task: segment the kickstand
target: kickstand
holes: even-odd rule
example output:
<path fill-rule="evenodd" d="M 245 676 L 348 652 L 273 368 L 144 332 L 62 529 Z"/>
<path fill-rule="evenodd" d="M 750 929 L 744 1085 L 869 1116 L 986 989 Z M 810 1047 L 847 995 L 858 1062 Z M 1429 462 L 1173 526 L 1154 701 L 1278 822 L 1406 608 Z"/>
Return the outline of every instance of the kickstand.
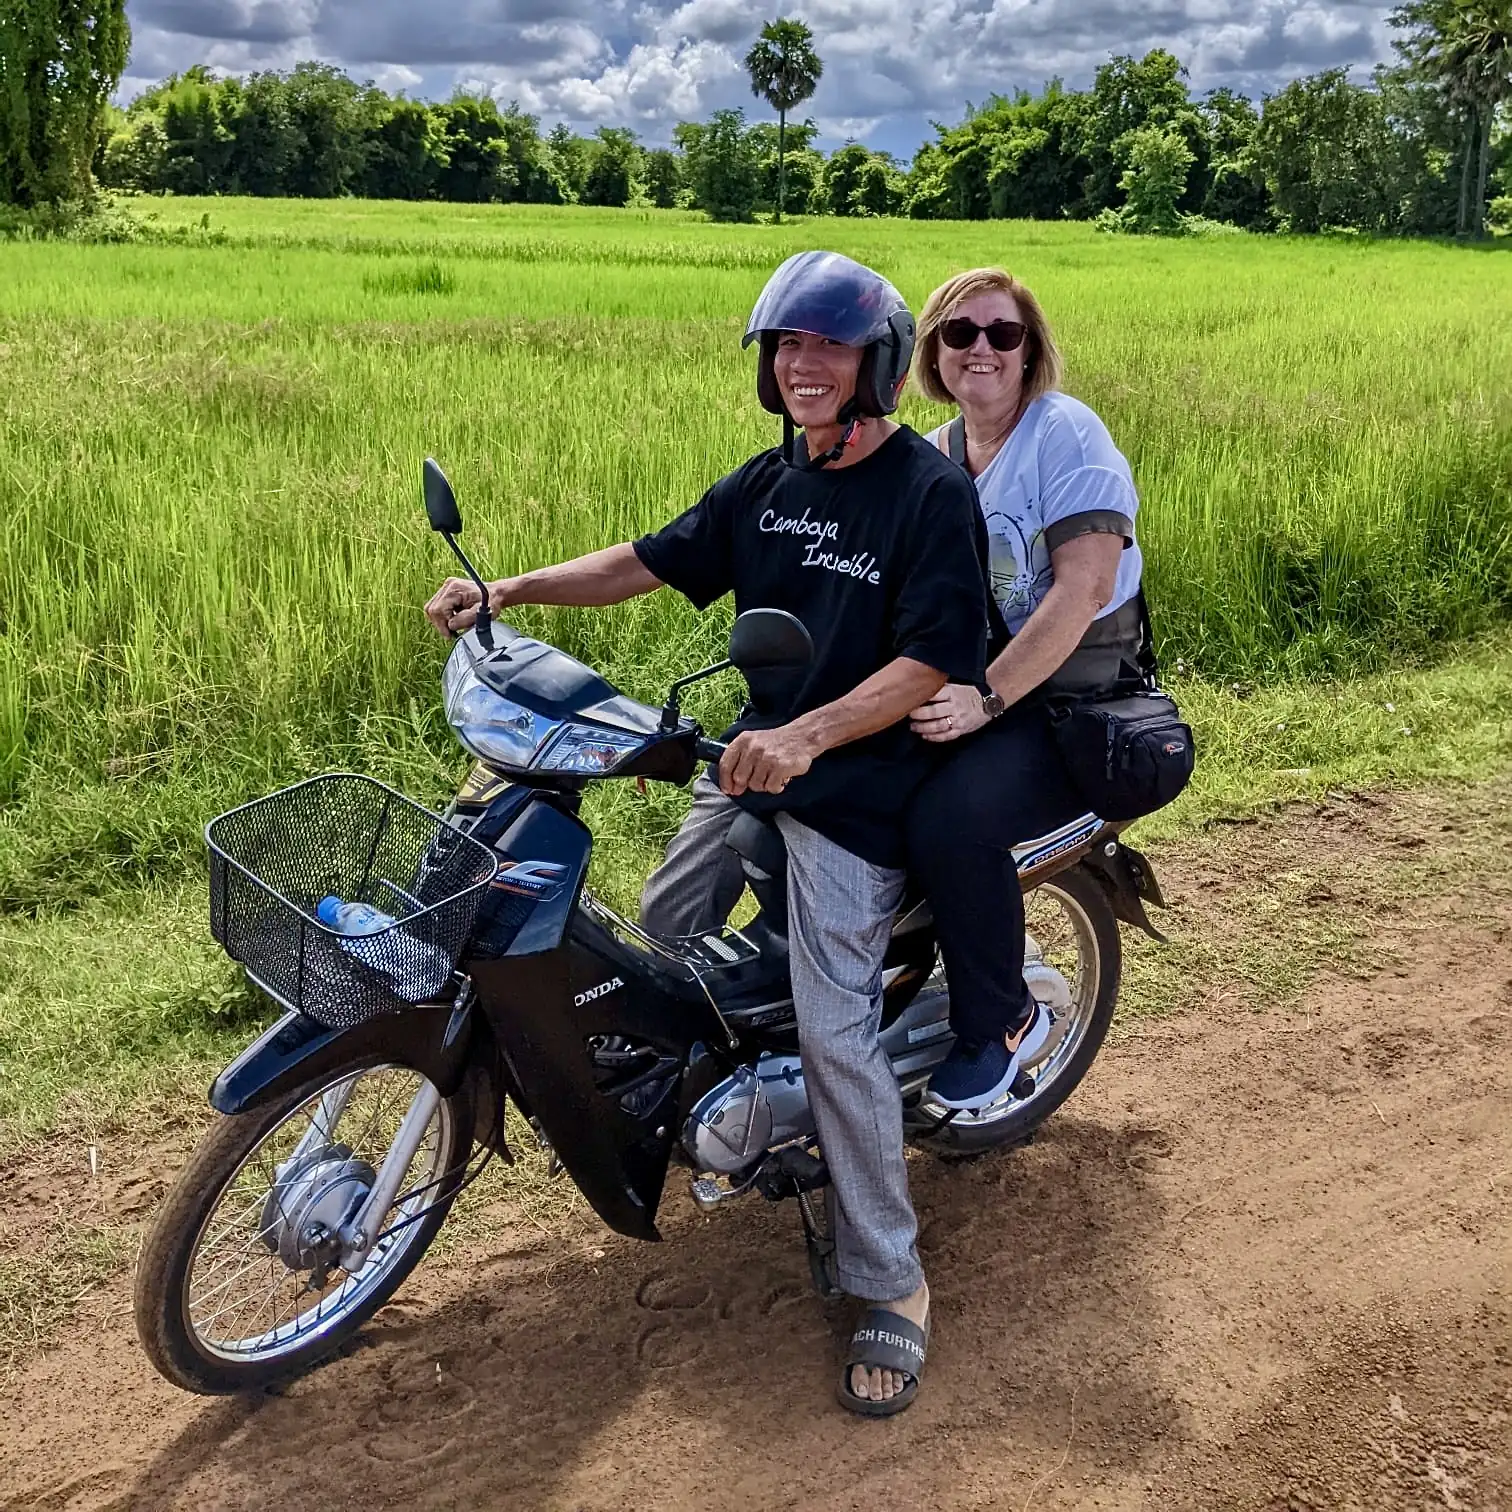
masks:
<path fill-rule="evenodd" d="M 844 1294 L 836 1275 L 835 1242 L 827 1188 L 822 1192 L 801 1192 L 798 1198 L 812 1283 L 818 1295 L 825 1301 L 835 1300 Z M 821 1220 L 814 1210 L 816 1197 L 825 1202 L 825 1215 Z"/>
<path fill-rule="evenodd" d="M 937 1117 L 932 1113 L 927 1114 L 928 1122 L 925 1126 L 912 1125 L 905 1131 L 917 1141 L 928 1141 L 938 1137 L 959 1117 L 959 1110 L 942 1110 L 941 1115 Z"/>

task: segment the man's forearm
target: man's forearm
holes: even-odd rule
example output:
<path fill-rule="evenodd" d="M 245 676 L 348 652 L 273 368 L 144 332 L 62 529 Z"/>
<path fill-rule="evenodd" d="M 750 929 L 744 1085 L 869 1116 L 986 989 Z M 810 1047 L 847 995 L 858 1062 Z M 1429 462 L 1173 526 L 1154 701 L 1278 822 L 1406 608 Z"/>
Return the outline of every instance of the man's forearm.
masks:
<path fill-rule="evenodd" d="M 496 612 L 512 605 L 524 604 L 593 607 L 616 604 L 663 586 L 644 565 L 628 543 L 610 547 L 563 563 L 529 572 L 490 584 L 490 607 Z"/>
<path fill-rule="evenodd" d="M 1095 617 L 1097 606 L 1083 594 L 1077 595 L 1057 583 L 988 670 L 987 682 L 1008 706 L 1014 704 L 1058 671 L 1078 645 Z"/>
<path fill-rule="evenodd" d="M 944 675 L 923 663 L 907 658 L 897 658 L 842 698 L 799 717 L 790 728 L 804 735 L 816 755 L 885 729 L 906 717 L 915 707 L 931 698 L 948 681 Z"/>

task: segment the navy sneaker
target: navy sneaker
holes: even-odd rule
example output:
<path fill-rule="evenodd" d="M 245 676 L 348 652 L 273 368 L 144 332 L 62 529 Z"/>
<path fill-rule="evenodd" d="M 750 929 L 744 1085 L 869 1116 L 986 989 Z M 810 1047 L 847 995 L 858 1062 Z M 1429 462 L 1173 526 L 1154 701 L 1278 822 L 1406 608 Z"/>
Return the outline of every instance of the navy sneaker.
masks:
<path fill-rule="evenodd" d="M 971 1042 L 958 1039 L 948 1055 L 931 1076 L 927 1093 L 930 1102 L 951 1110 L 972 1111 L 988 1106 L 1002 1097 L 1010 1090 L 1024 1064 L 1038 1056 L 1047 1044 L 1052 1027 L 1051 1015 L 1038 1002 L 1015 1051 L 1010 1052 L 1002 1040 Z"/>

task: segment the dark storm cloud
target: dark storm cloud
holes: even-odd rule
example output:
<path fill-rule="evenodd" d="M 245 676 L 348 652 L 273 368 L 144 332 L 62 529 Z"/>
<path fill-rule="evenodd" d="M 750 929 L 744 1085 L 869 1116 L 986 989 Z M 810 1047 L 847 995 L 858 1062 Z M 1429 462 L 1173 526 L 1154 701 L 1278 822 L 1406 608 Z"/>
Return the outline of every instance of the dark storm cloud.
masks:
<path fill-rule="evenodd" d="M 145 28 L 170 34 L 178 33 L 207 39 L 243 41 L 258 44 L 278 45 L 307 35 L 314 6 L 293 0 L 257 0 L 253 3 L 241 3 L 237 0 L 141 0 L 129 8 L 136 31 Z"/>
<path fill-rule="evenodd" d="M 127 0 L 136 38 L 127 89 L 198 61 L 233 70 L 287 65 L 314 56 L 413 93 L 445 97 L 456 85 L 487 89 L 551 120 L 632 125 L 650 140 L 665 140 L 674 122 L 734 104 L 757 110 L 739 62 L 773 7 L 771 0 L 435 0 L 420 6 L 410 0 Z M 797 0 L 787 11 L 812 25 L 825 68 L 818 92 L 802 111 L 815 117 L 830 143 L 854 133 L 896 151 L 911 151 L 927 118 L 958 120 L 967 101 L 1060 77 L 1083 87 L 1108 55 L 1168 47 L 1187 64 L 1195 90 L 1227 85 L 1258 96 L 1299 74 L 1331 66 L 1369 66 L 1389 55 L 1388 6 L 1361 0 L 1119 0 Z"/>
<path fill-rule="evenodd" d="M 592 0 L 462 0 L 418 6 L 410 0 L 366 0 L 360 4 L 324 0 L 313 34 L 330 56 L 420 66 L 527 65 L 558 54 L 569 60 L 582 50 L 567 39 L 569 27 L 581 34 L 601 34 L 605 23 L 613 19 L 616 7 Z"/>

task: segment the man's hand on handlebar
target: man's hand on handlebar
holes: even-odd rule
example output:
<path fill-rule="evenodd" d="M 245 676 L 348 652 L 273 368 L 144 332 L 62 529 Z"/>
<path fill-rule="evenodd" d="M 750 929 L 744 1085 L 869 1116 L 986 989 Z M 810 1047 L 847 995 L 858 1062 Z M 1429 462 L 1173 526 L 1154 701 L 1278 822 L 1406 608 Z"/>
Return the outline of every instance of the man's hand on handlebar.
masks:
<path fill-rule="evenodd" d="M 727 747 L 719 763 L 719 787 L 728 796 L 738 796 L 746 792 L 781 793 L 791 779 L 806 774 L 819 752 L 812 737 L 792 724 L 770 730 L 741 732 Z"/>
<path fill-rule="evenodd" d="M 452 577 L 445 581 L 425 607 L 426 616 L 437 630 L 444 635 L 455 636 L 469 629 L 476 621 L 480 597 L 476 584 L 467 579 Z M 499 585 L 491 585 L 491 607 L 500 607 L 500 597 L 496 590 Z"/>

